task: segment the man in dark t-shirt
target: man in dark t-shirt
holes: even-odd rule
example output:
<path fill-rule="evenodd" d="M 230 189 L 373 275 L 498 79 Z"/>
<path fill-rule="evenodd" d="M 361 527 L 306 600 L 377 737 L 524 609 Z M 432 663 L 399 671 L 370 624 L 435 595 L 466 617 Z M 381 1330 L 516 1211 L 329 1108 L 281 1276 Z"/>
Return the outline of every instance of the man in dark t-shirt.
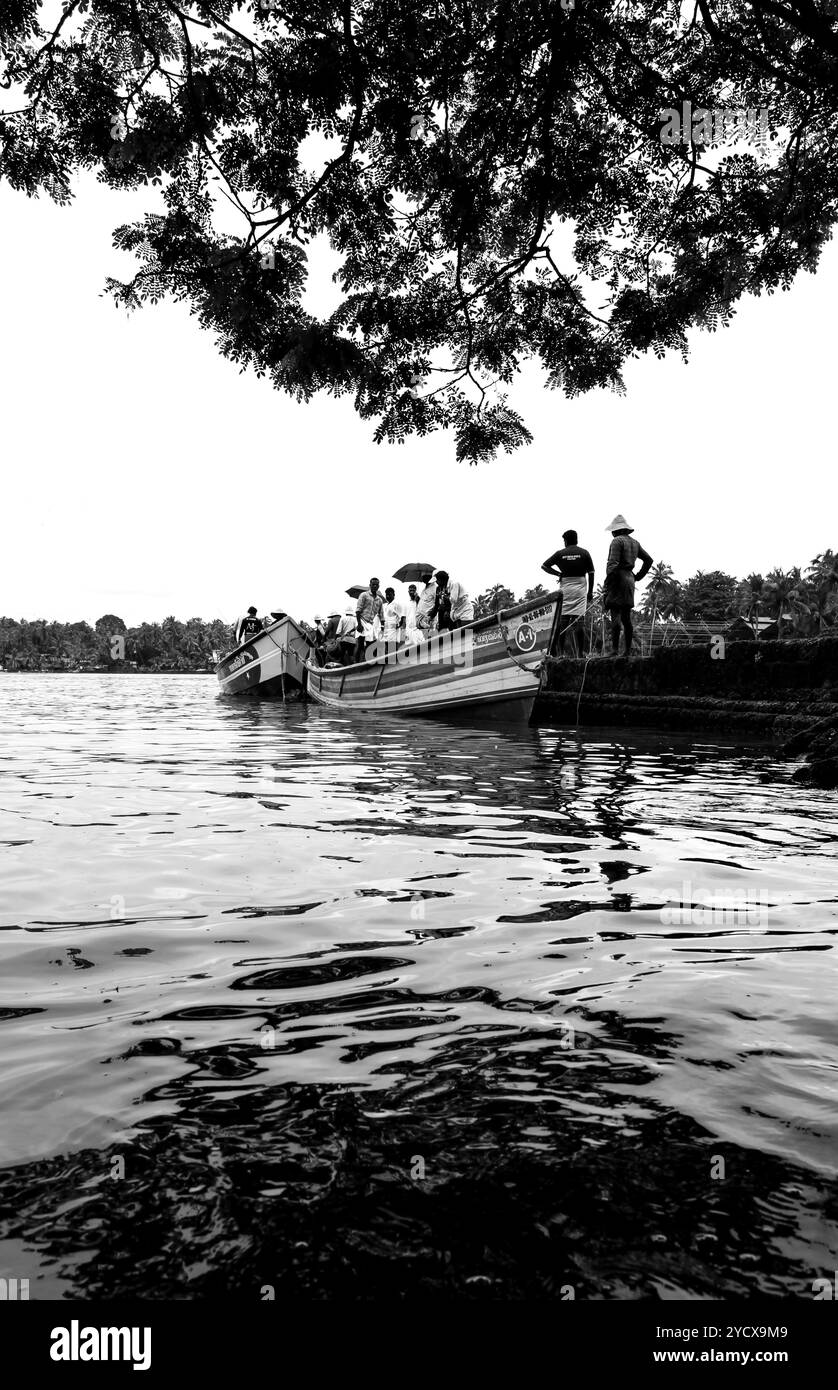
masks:
<path fill-rule="evenodd" d="M 262 630 L 262 624 L 257 615 L 257 609 L 251 605 L 246 616 L 238 620 L 235 631 L 235 639 L 236 645 L 240 644 L 250 637 L 255 635 Z"/>
<path fill-rule="evenodd" d="M 569 640 L 570 654 L 579 656 L 583 654 L 583 626 L 586 609 L 592 598 L 594 582 L 594 568 L 591 553 L 579 546 L 576 530 L 568 530 L 563 533 L 564 546 L 545 561 L 541 568 L 547 573 L 559 578 L 562 595 L 562 609 L 559 625 L 559 653 L 563 654 L 566 640 Z"/>

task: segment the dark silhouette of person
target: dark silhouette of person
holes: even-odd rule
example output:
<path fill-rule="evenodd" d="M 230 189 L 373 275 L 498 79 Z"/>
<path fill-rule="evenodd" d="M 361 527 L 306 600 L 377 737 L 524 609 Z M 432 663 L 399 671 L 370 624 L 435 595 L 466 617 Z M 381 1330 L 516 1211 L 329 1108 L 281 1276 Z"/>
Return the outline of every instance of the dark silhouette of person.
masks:
<path fill-rule="evenodd" d="M 550 575 L 559 577 L 562 596 L 562 605 L 558 633 L 559 652 L 563 655 L 566 641 L 570 644 L 571 655 L 579 656 L 583 655 L 583 637 L 585 612 L 593 597 L 594 569 L 592 557 L 587 550 L 579 546 L 577 531 L 570 529 L 563 533 L 564 546 L 547 559 L 541 569 Z"/>
<path fill-rule="evenodd" d="M 254 606 L 250 606 L 246 616 L 239 619 L 235 630 L 235 642 L 237 646 L 250 637 L 255 635 L 262 630 L 263 625 L 257 616 L 257 610 Z"/>
<path fill-rule="evenodd" d="M 604 586 L 603 606 L 611 615 L 611 631 L 612 655 L 618 655 L 621 628 L 624 636 L 626 658 L 630 656 L 633 639 L 632 611 L 634 606 L 635 584 L 646 576 L 654 560 L 632 535 L 633 531 L 622 514 L 617 514 L 606 529 L 612 532 L 612 540 L 609 548 Z M 639 557 L 642 563 L 639 571 L 634 572 L 634 564 Z"/>

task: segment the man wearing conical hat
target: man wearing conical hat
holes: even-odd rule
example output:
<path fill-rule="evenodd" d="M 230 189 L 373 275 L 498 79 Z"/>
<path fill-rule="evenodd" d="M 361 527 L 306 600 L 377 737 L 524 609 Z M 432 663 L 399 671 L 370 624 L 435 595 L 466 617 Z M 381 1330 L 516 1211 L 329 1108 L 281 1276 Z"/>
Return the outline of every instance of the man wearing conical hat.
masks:
<path fill-rule="evenodd" d="M 345 666 L 353 664 L 357 637 L 356 630 L 356 611 L 354 603 L 346 607 L 339 622 L 336 636 L 338 640 L 341 664 Z"/>
<path fill-rule="evenodd" d="M 612 656 L 619 653 L 620 633 L 622 628 L 625 644 L 624 654 L 628 657 L 631 652 L 633 637 L 632 611 L 634 606 L 635 583 L 645 578 L 653 563 L 653 559 L 633 536 L 633 529 L 622 514 L 617 514 L 606 529 L 613 534 L 607 559 L 603 601 L 605 609 L 611 613 L 611 628 Z M 641 567 L 635 574 L 634 565 L 639 557 L 641 561 Z"/>

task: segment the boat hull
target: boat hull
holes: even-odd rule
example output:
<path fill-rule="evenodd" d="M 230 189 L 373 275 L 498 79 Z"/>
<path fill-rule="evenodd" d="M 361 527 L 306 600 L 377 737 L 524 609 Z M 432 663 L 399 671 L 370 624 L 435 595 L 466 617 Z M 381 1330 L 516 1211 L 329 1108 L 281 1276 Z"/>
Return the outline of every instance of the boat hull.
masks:
<path fill-rule="evenodd" d="M 306 662 L 310 649 L 310 644 L 305 634 L 291 618 L 284 617 L 245 642 L 221 659 L 215 669 L 221 692 L 226 695 L 249 695 L 271 697 L 301 696 L 306 678 Z"/>
<path fill-rule="evenodd" d="M 430 640 L 385 656 L 380 650 L 365 662 L 345 668 L 308 666 L 307 696 L 319 705 L 350 711 L 454 717 L 462 713 L 473 719 L 528 721 L 538 690 L 543 659 L 552 649 L 559 603 L 559 595 L 551 595 L 449 633 L 435 634 Z"/>

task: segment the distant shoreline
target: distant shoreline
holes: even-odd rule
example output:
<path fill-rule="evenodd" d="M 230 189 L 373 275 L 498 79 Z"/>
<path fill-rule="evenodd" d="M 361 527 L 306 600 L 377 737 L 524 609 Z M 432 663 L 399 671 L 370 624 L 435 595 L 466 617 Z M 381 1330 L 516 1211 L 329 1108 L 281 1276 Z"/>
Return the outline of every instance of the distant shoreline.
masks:
<path fill-rule="evenodd" d="M 117 675 L 126 677 L 156 675 L 177 676 L 186 676 L 199 675 L 214 676 L 214 669 L 158 670 L 148 668 L 136 669 L 122 669 L 114 667 L 112 668 L 96 668 L 87 670 L 69 669 L 54 669 L 48 670 L 23 668 L 15 670 L 0 667 L 0 675 L 5 676 L 18 675 L 63 676 Z"/>

